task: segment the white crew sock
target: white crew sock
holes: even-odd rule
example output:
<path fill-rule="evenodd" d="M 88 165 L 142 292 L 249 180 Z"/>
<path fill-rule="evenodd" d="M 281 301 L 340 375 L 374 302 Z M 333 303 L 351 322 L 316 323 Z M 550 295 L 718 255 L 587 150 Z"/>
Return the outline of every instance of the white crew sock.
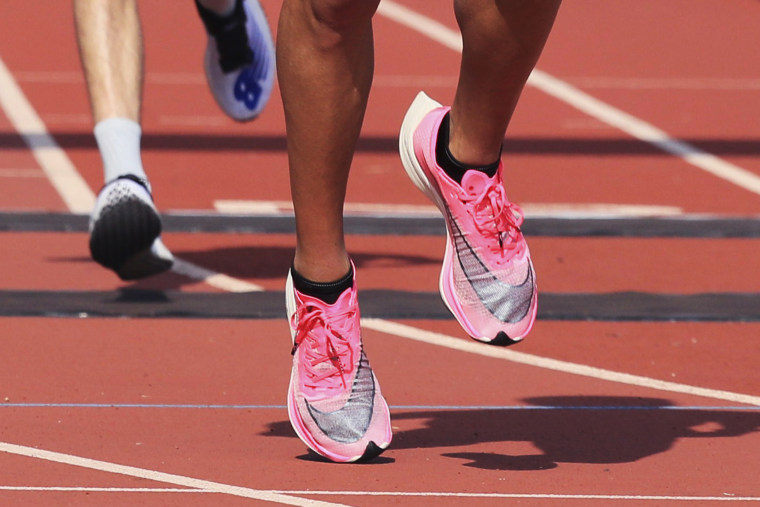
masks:
<path fill-rule="evenodd" d="M 103 162 L 104 180 L 107 183 L 123 175 L 131 174 L 147 181 L 148 179 L 143 167 L 140 150 L 141 128 L 137 122 L 126 118 L 114 117 L 99 122 L 95 125 L 94 133 Z"/>

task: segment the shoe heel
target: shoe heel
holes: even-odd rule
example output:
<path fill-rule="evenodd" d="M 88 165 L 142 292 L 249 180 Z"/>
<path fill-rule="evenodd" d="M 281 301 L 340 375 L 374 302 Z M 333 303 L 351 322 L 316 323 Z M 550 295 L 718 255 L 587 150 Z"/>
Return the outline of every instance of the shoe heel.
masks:
<path fill-rule="evenodd" d="M 412 181 L 427 197 L 441 208 L 442 203 L 440 203 L 437 194 L 430 184 L 429 179 L 419 162 L 414 150 L 414 134 L 417 128 L 426 116 L 432 111 L 442 105 L 421 91 L 417 95 L 407 111 L 401 126 L 399 138 L 399 151 L 403 167 Z"/>
<path fill-rule="evenodd" d="M 148 205 L 138 199 L 124 201 L 118 206 L 103 212 L 92 231 L 89 244 L 92 257 L 97 262 L 106 267 L 118 271 L 123 263 L 136 254 L 148 249 L 161 232 L 161 224 L 160 219 L 154 210 Z"/>

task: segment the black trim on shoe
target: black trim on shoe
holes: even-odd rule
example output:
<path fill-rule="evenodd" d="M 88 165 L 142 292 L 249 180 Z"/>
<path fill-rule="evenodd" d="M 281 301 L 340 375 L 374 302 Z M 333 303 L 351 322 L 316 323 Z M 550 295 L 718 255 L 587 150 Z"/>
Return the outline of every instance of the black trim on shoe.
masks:
<path fill-rule="evenodd" d="M 386 449 L 379 446 L 372 441 L 370 441 L 365 449 L 365 450 L 361 457 L 356 460 L 356 462 L 363 462 L 368 461 L 380 455 Z"/>
<path fill-rule="evenodd" d="M 437 136 L 436 143 L 435 154 L 437 163 L 444 171 L 447 175 L 460 185 L 464 175 L 468 170 L 477 170 L 483 172 L 487 175 L 492 178 L 496 173 L 500 164 L 501 154 L 501 150 L 498 159 L 494 163 L 484 166 L 468 166 L 457 160 L 451 153 L 449 147 L 449 133 L 450 113 L 447 111 L 441 122 Z"/>
<path fill-rule="evenodd" d="M 153 199 L 151 187 L 149 183 L 146 179 L 142 178 L 130 173 L 126 173 L 118 176 L 114 179 L 107 182 L 101 187 L 100 191 L 102 191 L 104 188 L 118 180 L 123 180 L 123 179 L 132 181 L 138 184 L 144 188 Z"/>
<path fill-rule="evenodd" d="M 195 0 L 196 7 L 207 33 L 216 40 L 220 67 L 225 74 L 230 73 L 254 62 L 254 54 L 250 47 L 246 25 L 247 17 L 242 0 L 236 0 L 234 10 L 227 16 L 221 17 L 201 5 L 198 0 Z"/>
<path fill-rule="evenodd" d="M 353 267 L 351 266 L 347 274 L 343 277 L 332 282 L 315 282 L 306 278 L 295 270 L 294 266 L 291 265 L 291 274 L 294 288 L 299 292 L 309 296 L 318 298 L 328 304 L 333 304 L 337 301 L 341 294 L 353 286 Z"/>
<path fill-rule="evenodd" d="M 508 337 L 507 334 L 501 331 L 490 341 L 486 342 L 492 345 L 505 347 L 513 345 L 519 342 L 521 340 L 514 340 Z"/>

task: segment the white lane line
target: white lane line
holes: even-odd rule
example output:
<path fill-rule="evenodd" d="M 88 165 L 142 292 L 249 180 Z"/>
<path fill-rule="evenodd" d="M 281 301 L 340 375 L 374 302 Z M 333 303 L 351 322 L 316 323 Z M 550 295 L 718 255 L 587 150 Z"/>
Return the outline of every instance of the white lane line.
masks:
<path fill-rule="evenodd" d="M 0 105 L 16 130 L 30 148 L 31 152 L 70 211 L 77 213 L 88 213 L 92 210 L 95 200 L 94 194 L 64 152 L 49 134 L 44 124 L 14 79 L 4 62 L 0 58 Z"/>
<path fill-rule="evenodd" d="M 359 491 L 299 490 L 274 490 L 271 492 L 286 495 L 340 496 L 409 497 L 451 498 L 518 499 L 616 500 L 659 501 L 760 501 L 760 497 L 726 495 L 722 496 L 630 495 L 576 494 L 526 493 L 453 492 L 427 491 L 420 492 L 398 491 Z M 133 488 L 81 487 L 55 487 L 0 486 L 0 491 L 37 492 L 83 492 L 154 493 L 220 493 L 215 491 L 200 489 L 176 488 Z"/>
<path fill-rule="evenodd" d="M 123 465 L 61 453 L 3 442 L 0 442 L 0 451 L 8 453 L 101 471 L 197 489 L 209 492 L 221 493 L 234 496 L 278 503 L 287 505 L 308 506 L 334 506 L 338 504 L 306 499 L 266 490 L 261 490 L 231 485 L 146 469 Z"/>
<path fill-rule="evenodd" d="M 292 203 L 288 201 L 254 200 L 214 200 L 213 204 L 215 211 L 225 214 L 267 214 L 287 212 L 293 212 L 293 207 Z"/>
<path fill-rule="evenodd" d="M 535 70 L 529 80 L 529 84 L 603 122 L 613 126 L 635 138 L 652 145 L 704 171 L 753 193 L 760 195 L 760 176 L 752 172 L 724 160 L 683 141 L 674 138 L 662 130 L 617 108 L 605 103 L 554 77 L 540 70 Z"/>
<path fill-rule="evenodd" d="M 668 78 L 639 76 L 635 77 L 591 76 L 566 76 L 564 79 L 584 88 L 607 89 L 659 90 L 742 91 L 753 91 L 760 90 L 760 78 L 722 78 L 700 77 Z"/>
<path fill-rule="evenodd" d="M 262 214 L 293 213 L 293 205 L 291 201 L 270 200 L 216 200 L 212 203 L 216 211 L 223 214 Z M 395 214 L 421 216 L 440 216 L 438 209 L 432 205 L 393 204 L 373 203 L 365 203 L 345 202 L 344 211 L 348 213 L 385 214 Z"/>
<path fill-rule="evenodd" d="M 665 152 L 680 158 L 689 164 L 753 193 L 760 195 L 760 176 L 752 172 L 719 158 L 688 143 L 678 140 L 656 127 L 621 110 L 601 101 L 563 81 L 554 77 L 543 71 L 535 69 L 528 80 L 528 84 L 559 100 L 576 108 L 585 113 Z M 377 12 L 411 29 L 421 33 L 451 49 L 461 52 L 462 48 L 461 36 L 459 32 L 424 16 L 391 0 L 383 0 Z"/>
<path fill-rule="evenodd" d="M 264 291 L 262 286 L 210 270 L 181 259 L 175 258 L 171 271 L 192 279 L 201 281 L 213 287 L 226 291 L 235 293 Z"/>
<path fill-rule="evenodd" d="M 418 492 L 404 491 L 348 491 L 312 490 L 274 490 L 270 492 L 285 495 L 343 496 L 403 497 L 452 498 L 517 499 L 556 499 L 579 500 L 612 500 L 619 501 L 623 500 L 646 501 L 685 501 L 689 502 L 702 501 L 760 501 L 760 497 L 727 495 L 723 496 L 629 495 L 580 494 L 522 493 L 459 492 L 425 491 Z M 220 492 L 202 489 L 188 488 L 150 488 L 88 487 L 0 486 L 0 491 L 33 492 L 86 492 L 129 493 L 184 493 L 219 494 Z"/>
<path fill-rule="evenodd" d="M 613 382 L 663 391 L 680 393 L 756 406 L 760 406 L 760 396 L 756 396 L 688 385 L 603 369 L 581 364 L 558 360 L 486 345 L 394 322 L 379 319 L 363 318 L 362 327 L 425 343 L 499 359 L 560 372 Z"/>
<path fill-rule="evenodd" d="M 570 219 L 593 218 L 652 217 L 675 216 L 683 215 L 683 209 L 676 206 L 599 203 L 543 203 L 539 204 L 525 203 L 521 207 L 527 218 L 553 218 Z"/>
<path fill-rule="evenodd" d="M 442 24 L 394 1 L 390 0 L 382 0 L 376 12 L 404 26 L 420 33 L 450 49 L 461 52 L 463 47 L 461 35 L 458 31 L 453 30 Z"/>
<path fill-rule="evenodd" d="M 522 203 L 521 207 L 527 218 L 605 218 L 628 217 L 649 217 L 683 215 L 682 208 L 674 206 L 601 203 Z M 392 215 L 422 217 L 441 217 L 438 208 L 433 205 L 390 204 L 346 202 L 343 210 L 348 213 L 381 215 L 388 216 Z M 251 215 L 284 213 L 292 214 L 294 209 L 291 201 L 245 200 L 214 200 L 213 205 L 218 213 Z"/>
<path fill-rule="evenodd" d="M 582 494 L 508 493 L 432 492 L 377 491 L 328 491 L 292 490 L 279 490 L 277 492 L 293 494 L 356 496 L 424 497 L 486 498 L 503 499 L 565 499 L 572 500 L 576 499 L 591 500 L 628 500 L 667 501 L 759 501 L 760 497 L 746 496 L 736 496 L 729 494 L 722 496 L 670 496 L 648 495 L 618 495 Z"/>

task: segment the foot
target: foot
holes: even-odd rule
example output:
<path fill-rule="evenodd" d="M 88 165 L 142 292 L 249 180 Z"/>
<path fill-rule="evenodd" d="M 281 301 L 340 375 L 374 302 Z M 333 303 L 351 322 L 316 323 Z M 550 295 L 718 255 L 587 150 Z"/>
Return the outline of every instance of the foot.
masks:
<path fill-rule="evenodd" d="M 444 107 L 421 92 L 410 107 L 403 121 L 400 136 L 400 150 L 403 166 L 412 180 L 438 207 L 444 216 L 447 227 L 447 243 L 439 283 L 440 292 L 446 305 L 468 334 L 477 340 L 500 345 L 508 345 L 522 339 L 531 329 L 536 318 L 537 300 L 536 281 L 528 247 L 520 229 L 523 219 L 522 210 L 507 199 L 503 184 L 501 163 L 493 177 L 475 169 L 464 172 L 461 185 L 448 176 L 436 161 L 436 142 L 441 121 L 450 108 Z"/>
<path fill-rule="evenodd" d="M 107 183 L 99 193 L 89 222 L 90 238 L 89 245 L 92 257 L 98 263 L 116 272 L 124 281 L 147 277 L 170 269 L 173 263 L 173 256 L 160 240 L 161 226 L 161 219 L 153 203 L 147 182 L 131 175 L 125 175 Z"/>
<path fill-rule="evenodd" d="M 301 440 L 317 453 L 335 462 L 353 462 L 372 458 L 380 454 L 391 442 L 391 432 L 389 410 L 363 349 L 360 330 L 360 319 L 355 281 L 352 287 L 344 291 L 334 304 L 327 304 L 320 299 L 303 294 L 294 288 L 290 274 L 286 286 L 287 308 L 293 342 L 293 365 L 288 395 L 288 410 L 290 421 Z"/>

